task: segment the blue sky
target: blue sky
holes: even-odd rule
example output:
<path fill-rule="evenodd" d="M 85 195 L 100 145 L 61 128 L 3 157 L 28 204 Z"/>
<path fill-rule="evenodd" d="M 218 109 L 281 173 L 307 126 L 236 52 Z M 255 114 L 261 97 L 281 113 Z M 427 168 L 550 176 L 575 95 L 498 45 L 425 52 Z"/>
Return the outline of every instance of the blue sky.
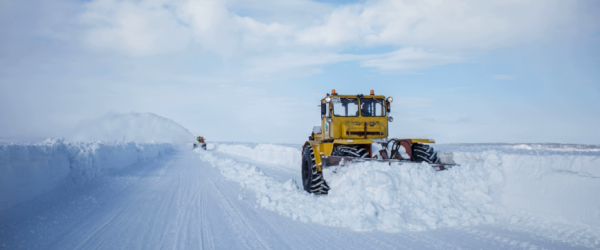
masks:
<path fill-rule="evenodd" d="M 600 109 L 597 100 L 600 96 L 600 5 L 595 1 L 420 1 L 389 0 L 367 1 L 228 1 L 162 0 L 118 1 L 108 0 L 74 1 L 65 0 L 45 1 L 3 1 L 0 12 L 0 138 L 63 137 L 81 121 L 92 119 L 110 112 L 151 112 L 174 120 L 193 132 L 218 141 L 301 143 L 319 121 L 318 101 L 334 88 L 340 93 L 360 94 L 374 89 L 376 93 L 394 97 L 390 135 L 397 137 L 428 137 L 442 143 L 467 142 L 554 142 L 600 144 Z"/>

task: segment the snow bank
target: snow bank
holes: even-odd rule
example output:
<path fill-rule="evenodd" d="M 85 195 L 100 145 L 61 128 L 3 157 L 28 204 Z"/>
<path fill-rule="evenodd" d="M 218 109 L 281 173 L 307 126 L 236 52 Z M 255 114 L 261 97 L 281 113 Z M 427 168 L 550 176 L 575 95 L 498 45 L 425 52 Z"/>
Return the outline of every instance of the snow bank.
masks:
<path fill-rule="evenodd" d="M 493 213 L 492 200 L 487 182 L 494 182 L 493 178 L 500 179 L 499 171 L 489 168 L 482 169 L 471 166 L 438 175 L 429 165 L 421 164 L 390 165 L 383 163 L 367 163 L 353 164 L 338 170 L 335 174 L 329 168 L 325 173 L 331 188 L 329 196 L 315 196 L 298 189 L 295 179 L 282 183 L 264 174 L 255 166 L 237 163 L 230 159 L 218 158 L 208 152 L 200 152 L 201 158 L 220 168 L 223 175 L 256 192 L 259 204 L 263 207 L 303 221 L 350 228 L 357 231 L 376 230 L 391 232 L 406 230 L 424 230 L 443 226 L 474 225 L 495 220 Z"/>
<path fill-rule="evenodd" d="M 253 147 L 245 145 L 233 144 L 216 144 L 214 150 L 215 151 L 243 157 L 252 160 L 272 164 L 279 164 L 283 166 L 291 167 L 296 171 L 298 165 L 301 164 L 301 149 L 277 145 L 267 144 L 259 144 Z"/>
<path fill-rule="evenodd" d="M 600 188 L 600 146 L 586 145 L 552 144 L 500 144 L 481 146 L 470 145 L 445 146 L 439 147 L 444 150 L 452 150 L 456 161 L 460 163 L 480 164 L 493 163 L 501 171 L 504 179 L 501 197 L 496 197 L 500 205 L 513 210 L 524 211 L 542 217 L 594 226 L 600 226 L 600 199 L 597 192 Z"/>
<path fill-rule="evenodd" d="M 312 196 L 297 188 L 296 180 L 282 182 L 271 178 L 254 166 L 215 156 L 209 152 L 199 151 L 200 157 L 218 167 L 223 175 L 256 192 L 260 206 L 300 220 L 350 228 L 357 231 L 376 230 L 391 232 L 406 230 L 423 230 L 446 227 L 475 225 L 500 221 L 508 223 L 519 223 L 534 216 L 550 220 L 587 225 L 596 228 L 600 227 L 600 201 L 596 191 L 600 189 L 600 150 L 596 148 L 575 148 L 549 146 L 539 147 L 528 145 L 438 145 L 437 150 L 453 152 L 455 161 L 462 165 L 446 171 L 436 172 L 427 164 L 408 164 L 400 165 L 370 162 L 353 164 L 337 169 L 325 169 L 324 175 L 331 188 L 328 196 Z M 252 159 L 258 161 L 281 164 L 300 172 L 300 150 L 273 145 L 263 145 L 253 148 L 236 145 L 224 147 L 219 145 L 219 151 Z"/>
<path fill-rule="evenodd" d="M 123 114 L 110 113 L 102 117 L 79 124 L 75 129 L 74 133 L 66 138 L 70 141 L 130 141 L 142 143 L 161 142 L 180 144 L 195 142 L 194 137 L 188 130 L 177 123 L 169 119 L 150 113 L 133 113 Z"/>
<path fill-rule="evenodd" d="M 70 180 L 76 182 L 81 182 L 96 176 L 105 169 L 112 168 L 121 168 L 143 160 L 152 159 L 172 151 L 171 143 L 98 142 L 88 142 L 68 143 L 61 140 L 50 139 L 40 143 L 8 144 L 0 145 L 0 211 L 49 191 L 58 186 L 64 181 Z"/>

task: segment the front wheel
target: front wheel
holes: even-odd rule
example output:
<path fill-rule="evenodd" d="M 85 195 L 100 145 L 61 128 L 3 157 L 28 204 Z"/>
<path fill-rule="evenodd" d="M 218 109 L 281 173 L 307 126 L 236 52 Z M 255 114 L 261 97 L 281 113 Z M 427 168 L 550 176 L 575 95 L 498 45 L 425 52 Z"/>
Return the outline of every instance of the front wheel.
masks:
<path fill-rule="evenodd" d="M 302 179 L 304 190 L 310 193 L 313 193 L 317 195 L 323 194 L 327 194 L 329 189 L 330 189 L 323 177 L 322 172 L 317 171 L 316 164 L 314 158 L 314 152 L 311 146 L 307 145 L 304 149 L 302 157 Z"/>

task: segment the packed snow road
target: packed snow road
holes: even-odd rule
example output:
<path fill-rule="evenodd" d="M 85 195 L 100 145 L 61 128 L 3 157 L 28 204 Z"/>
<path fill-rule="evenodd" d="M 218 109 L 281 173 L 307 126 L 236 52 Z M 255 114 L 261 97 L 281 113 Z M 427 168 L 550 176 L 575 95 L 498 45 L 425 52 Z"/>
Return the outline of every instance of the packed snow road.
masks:
<path fill-rule="evenodd" d="M 562 224 L 548 226 L 494 223 L 479 223 L 494 217 L 479 216 L 478 212 L 467 206 L 462 209 L 470 212 L 459 211 L 449 203 L 451 213 L 461 215 L 452 219 L 435 219 L 437 198 L 421 204 L 427 210 L 417 209 L 410 197 L 400 197 L 412 202 L 403 208 L 394 207 L 389 197 L 368 201 L 363 197 L 348 197 L 333 193 L 328 197 L 316 197 L 297 190 L 293 178 L 300 181 L 300 174 L 292 170 L 297 159 L 290 159 L 297 151 L 282 147 L 275 148 L 290 153 L 290 157 L 253 158 L 241 148 L 230 150 L 224 145 L 219 151 L 177 150 L 174 154 L 138 163 L 129 167 L 110 171 L 83 184 L 65 185 L 41 196 L 2 211 L 0 215 L 0 248 L 5 249 L 273 249 L 535 249 L 597 248 L 599 243 L 596 235 L 587 231 L 589 227 L 570 227 L 566 229 L 551 229 Z M 344 189 L 353 172 L 340 173 L 339 184 L 332 179 L 332 186 Z M 385 219 L 392 219 L 399 208 L 403 216 L 404 224 L 387 223 Z M 363 199 L 349 205 L 358 206 L 356 210 L 349 209 L 347 204 L 336 204 L 352 198 Z M 320 209 L 339 209 L 336 216 L 325 211 L 309 211 L 310 204 Z M 388 171 L 377 166 L 369 166 L 384 174 Z M 427 172 L 398 172 L 422 175 Z M 377 181 L 386 181 L 384 177 L 378 176 Z M 429 218 L 425 220 L 416 220 L 420 216 Z"/>

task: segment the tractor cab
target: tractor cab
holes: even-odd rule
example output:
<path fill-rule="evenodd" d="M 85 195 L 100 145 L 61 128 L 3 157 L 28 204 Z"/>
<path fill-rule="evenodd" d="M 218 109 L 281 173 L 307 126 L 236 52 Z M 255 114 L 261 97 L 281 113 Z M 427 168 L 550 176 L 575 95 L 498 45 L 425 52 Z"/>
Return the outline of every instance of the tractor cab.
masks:
<path fill-rule="evenodd" d="M 387 98 L 382 95 L 375 95 L 372 89 L 370 95 L 339 95 L 333 90 L 331 94 L 327 94 L 327 96 L 321 100 L 321 132 L 314 135 L 314 139 L 326 140 L 345 139 L 374 139 L 387 138 L 388 134 L 388 122 L 392 122 L 392 118 L 387 116 L 390 110 L 390 104 L 393 100 L 392 96 Z"/>

